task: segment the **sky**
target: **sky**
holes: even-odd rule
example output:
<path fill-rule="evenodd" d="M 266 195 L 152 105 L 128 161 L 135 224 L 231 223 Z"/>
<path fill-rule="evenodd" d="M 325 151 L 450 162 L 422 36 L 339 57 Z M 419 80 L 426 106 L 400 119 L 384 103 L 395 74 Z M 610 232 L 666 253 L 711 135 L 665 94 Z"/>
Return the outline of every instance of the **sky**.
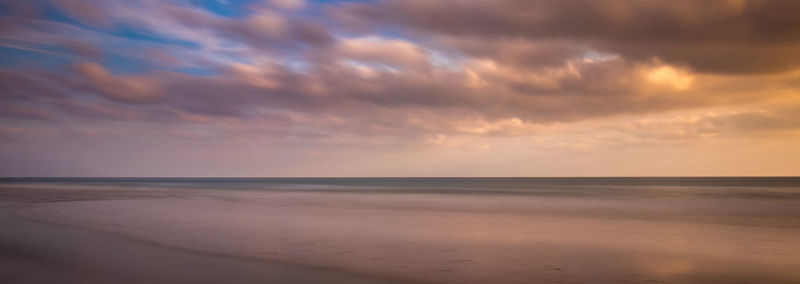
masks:
<path fill-rule="evenodd" d="M 0 176 L 136 176 L 243 177 L 278 176 L 719 176 L 800 175 L 800 16 L 800 2 L 787 0 L 621 0 L 613 1 L 543 0 L 367 0 L 335 1 L 283 0 L 0 0 Z"/>

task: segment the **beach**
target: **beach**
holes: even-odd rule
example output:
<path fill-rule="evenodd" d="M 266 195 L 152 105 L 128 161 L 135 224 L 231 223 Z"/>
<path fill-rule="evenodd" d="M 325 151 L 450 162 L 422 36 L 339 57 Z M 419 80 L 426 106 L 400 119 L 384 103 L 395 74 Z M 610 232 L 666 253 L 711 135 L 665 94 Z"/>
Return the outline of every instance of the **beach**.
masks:
<path fill-rule="evenodd" d="M 223 183 L 201 188 L 193 183 L 140 183 L 133 186 L 110 183 L 4 183 L 0 188 L 3 228 L 13 228 L 0 234 L 3 264 L 1 278 L 10 283 L 51 283 L 56 277 L 67 283 L 225 283 L 494 283 L 798 283 L 800 277 L 800 216 L 796 189 L 791 184 L 771 187 L 700 185 L 617 186 L 612 184 L 605 187 L 542 185 L 530 189 L 491 183 L 465 190 L 461 185 L 416 186 L 376 184 L 372 181 L 357 181 L 353 184 L 259 184 L 245 187 Z"/>

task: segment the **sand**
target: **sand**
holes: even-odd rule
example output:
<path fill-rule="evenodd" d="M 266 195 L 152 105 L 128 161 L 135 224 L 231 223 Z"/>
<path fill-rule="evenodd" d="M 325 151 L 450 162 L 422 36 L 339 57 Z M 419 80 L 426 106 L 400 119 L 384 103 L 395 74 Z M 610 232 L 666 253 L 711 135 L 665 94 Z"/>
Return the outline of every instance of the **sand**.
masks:
<path fill-rule="evenodd" d="M 703 202 L 643 202 L 639 200 L 579 200 L 567 198 L 417 194 L 386 194 L 156 189 L 57 188 L 6 186 L 0 189 L 6 211 L 0 219 L 4 228 L 26 228 L 0 233 L 3 263 L 15 263 L 12 269 L 4 268 L 0 277 L 19 283 L 48 283 L 54 277 L 66 277 L 68 283 L 84 283 L 84 276 L 97 283 L 123 279 L 131 283 L 264 283 L 389 283 L 393 282 L 484 283 L 798 283 L 800 276 L 800 230 L 792 203 L 771 202 L 742 204 L 716 201 L 713 207 Z"/>

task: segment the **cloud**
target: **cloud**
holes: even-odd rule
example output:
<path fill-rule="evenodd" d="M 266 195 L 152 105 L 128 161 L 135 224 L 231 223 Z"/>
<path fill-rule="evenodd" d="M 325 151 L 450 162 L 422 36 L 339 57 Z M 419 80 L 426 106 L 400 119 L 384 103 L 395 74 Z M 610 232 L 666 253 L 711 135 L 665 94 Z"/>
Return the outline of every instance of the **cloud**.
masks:
<path fill-rule="evenodd" d="M 422 48 L 411 42 L 397 39 L 389 39 L 377 37 L 363 37 L 359 38 L 350 38 L 342 39 L 338 44 L 336 48 L 336 57 L 356 61 L 369 65 L 375 65 L 396 68 L 424 68 L 429 64 L 427 52 Z"/>
<path fill-rule="evenodd" d="M 29 143 L 36 140 L 53 134 L 51 130 L 45 129 L 33 129 L 29 128 L 9 127 L 0 127 L 0 142 L 22 142 Z"/>
<path fill-rule="evenodd" d="M 458 37 L 447 35 L 440 35 L 435 38 L 441 49 L 450 51 L 468 57 L 493 60 L 503 64 L 512 65 L 518 67 L 531 69 L 561 65 L 567 60 L 583 58 L 590 50 L 588 46 L 579 42 L 562 39 L 555 39 L 535 40 L 523 38 L 505 38 L 489 40 L 478 37 Z"/>
<path fill-rule="evenodd" d="M 727 131 L 733 131 L 751 133 L 759 133 L 787 131 L 796 131 L 800 130 L 800 117 L 796 114 L 800 112 L 800 106 L 784 106 L 766 110 L 745 111 L 726 115 L 711 115 L 705 118 L 701 125 L 706 126 L 697 130 L 709 133 L 713 133 Z"/>
<path fill-rule="evenodd" d="M 328 30 L 322 23 L 311 19 L 297 16 L 291 16 L 260 6 L 254 6 L 251 13 L 238 19 L 230 19 L 218 16 L 200 9 L 174 5 L 161 5 L 160 9 L 165 11 L 165 19 L 160 20 L 166 22 L 158 28 L 169 27 L 170 33 L 176 36 L 186 35 L 185 29 L 196 33 L 200 31 L 212 33 L 214 37 L 231 40 L 274 52 L 278 52 L 283 48 L 297 48 L 307 46 L 319 46 L 329 44 L 333 39 Z"/>
<path fill-rule="evenodd" d="M 81 87 L 100 95 L 106 98 L 117 101 L 135 103 L 141 103 L 154 102 L 163 99 L 163 96 L 155 82 L 147 79 L 134 76 L 115 76 L 109 73 L 109 71 L 99 64 L 87 62 L 83 62 L 74 66 L 73 70 L 83 78 L 76 83 Z"/>
<path fill-rule="evenodd" d="M 305 0 L 269 0 L 268 3 L 273 6 L 279 8 L 285 9 L 292 10 L 300 9 L 306 6 L 307 4 Z"/>
<path fill-rule="evenodd" d="M 800 4 L 792 1 L 772 0 L 731 1 L 695 0 L 669 1 L 647 1 L 625 0 L 612 3 L 574 0 L 560 1 L 531 0 L 461 1 L 388 0 L 375 3 L 348 3 L 331 10 L 334 15 L 342 21 L 361 30 L 373 27 L 432 37 L 453 37 L 475 39 L 483 39 L 488 42 L 500 42 L 523 39 L 533 41 L 568 40 L 580 43 L 596 50 L 618 54 L 635 60 L 650 60 L 657 57 L 671 64 L 687 65 L 698 72 L 725 73 L 770 73 L 787 71 L 800 66 L 800 55 L 794 52 L 800 44 L 800 20 L 795 16 L 800 10 Z"/>
<path fill-rule="evenodd" d="M 67 49 L 65 67 L 30 72 L 12 68 L 0 69 L 0 98 L 14 105 L 1 110 L 3 116 L 56 124 L 66 121 L 115 125 L 133 121 L 146 123 L 194 125 L 235 137 L 252 137 L 246 133 L 343 145 L 362 138 L 376 145 L 393 141 L 440 141 L 442 145 L 480 145 L 485 143 L 452 142 L 484 137 L 520 137 L 546 133 L 550 125 L 579 124 L 625 117 L 633 120 L 669 112 L 700 110 L 706 108 L 736 108 L 791 99 L 798 89 L 795 55 L 788 53 L 798 43 L 793 30 L 781 27 L 794 24 L 780 9 L 791 10 L 795 5 L 770 1 L 648 1 L 623 1 L 611 3 L 563 1 L 447 1 L 391 0 L 328 5 L 330 11 L 343 22 L 311 18 L 296 1 L 259 5 L 236 17 L 221 16 L 198 6 L 159 1 L 109 1 L 96 7 L 106 12 L 101 19 L 91 15 L 70 14 L 112 24 L 95 30 L 57 21 L 14 16 L 3 19 L 10 27 L 3 37 L 32 47 Z M 636 135 L 617 129 L 610 132 L 636 140 L 646 136 L 670 138 L 721 132 L 748 135 L 744 129 L 793 127 L 785 111 L 757 113 L 741 112 L 741 116 L 707 117 L 672 133 L 660 133 L 658 122 L 631 126 Z M 108 31 L 123 25 L 154 38 L 140 39 L 115 36 Z M 131 71 L 118 67 L 128 61 L 147 64 L 144 70 Z M 348 31 L 337 25 L 344 22 L 363 28 Z M 198 74 L 182 69 L 205 68 Z M 45 122 L 42 110 L 53 111 Z M 602 141 L 607 141 L 592 136 L 584 141 Z"/>
<path fill-rule="evenodd" d="M 111 20 L 107 17 L 108 13 L 105 8 L 102 2 L 87 0 L 51 0 L 56 7 L 74 19 L 89 25 L 106 27 L 111 25 Z"/>
<path fill-rule="evenodd" d="M 15 118 L 27 119 L 34 120 L 49 121 L 54 118 L 50 113 L 44 110 L 21 105 L 7 104 L 0 107 L 0 116 Z"/>
<path fill-rule="evenodd" d="M 94 45 L 84 42 L 76 40 L 66 39 L 61 44 L 71 52 L 86 59 L 93 60 L 98 59 L 102 57 L 102 51 Z"/>
<path fill-rule="evenodd" d="M 11 70 L 4 68 L 0 68 L 0 101 L 7 102 L 19 101 L 24 102 L 34 101 L 44 99 L 48 99 L 66 96 L 67 92 L 57 86 L 57 83 L 51 81 L 52 75 L 45 72 L 28 72 Z"/>
<path fill-rule="evenodd" d="M 86 119 L 107 120 L 140 120 L 147 115 L 146 113 L 139 111 L 134 111 L 118 106 L 98 104 L 99 103 L 81 103 L 70 101 L 63 101 L 58 103 L 58 106 L 60 110 L 69 115 L 76 118 Z"/>
<path fill-rule="evenodd" d="M 24 1 L 6 0 L 2 0 L 0 3 L 0 7 L 5 8 L 5 11 L 15 15 L 19 15 L 29 17 L 37 17 L 41 15 L 42 9 L 40 4 L 33 1 Z"/>
<path fill-rule="evenodd" d="M 221 32 L 233 35 L 237 39 L 260 48 L 268 48 L 275 45 L 286 48 L 295 48 L 302 47 L 306 45 L 319 46 L 329 44 L 333 40 L 327 29 L 322 24 L 306 19 L 288 18 L 275 12 L 267 10 L 261 10 L 241 21 L 231 22 L 217 27 Z"/>
<path fill-rule="evenodd" d="M 216 120 L 258 121 L 268 114 L 287 113 L 302 120 L 280 118 L 285 123 L 317 133 L 336 132 L 359 136 L 425 137 L 438 134 L 451 135 L 517 136 L 534 134 L 540 126 L 555 123 L 574 123 L 586 120 L 608 118 L 620 115 L 639 115 L 694 108 L 739 104 L 782 98 L 781 86 L 791 94 L 794 75 L 772 76 L 750 79 L 754 82 L 769 83 L 777 89 L 754 88 L 757 92 L 743 88 L 737 93 L 727 88 L 730 81 L 726 77 L 693 75 L 680 68 L 658 62 L 633 63 L 617 58 L 598 60 L 574 59 L 560 66 L 534 69 L 502 64 L 486 59 L 464 61 L 458 70 L 432 67 L 424 72 L 409 72 L 375 69 L 371 76 L 362 76 L 359 70 L 347 65 L 321 65 L 300 72 L 276 63 L 257 65 L 237 63 L 222 69 L 222 73 L 212 77 L 188 75 L 162 71 L 136 75 L 116 75 L 99 64 L 84 62 L 74 66 L 75 76 L 49 74 L 48 80 L 58 89 L 68 88 L 72 102 L 90 99 L 85 93 L 98 95 L 109 100 L 102 104 L 56 103 L 65 114 L 79 118 L 165 122 L 174 121 L 205 123 Z M 396 60 L 389 51 L 386 57 L 358 57 L 363 53 L 354 53 L 350 58 Z M 410 58 L 421 59 L 425 53 L 412 53 Z"/>
<path fill-rule="evenodd" d="M 647 79 L 654 83 L 659 84 L 665 84 L 673 87 L 680 90 L 685 90 L 692 86 L 691 85 L 693 81 L 693 76 L 685 74 L 688 72 L 682 72 L 671 66 L 664 65 L 656 68 L 649 70 L 647 75 Z"/>

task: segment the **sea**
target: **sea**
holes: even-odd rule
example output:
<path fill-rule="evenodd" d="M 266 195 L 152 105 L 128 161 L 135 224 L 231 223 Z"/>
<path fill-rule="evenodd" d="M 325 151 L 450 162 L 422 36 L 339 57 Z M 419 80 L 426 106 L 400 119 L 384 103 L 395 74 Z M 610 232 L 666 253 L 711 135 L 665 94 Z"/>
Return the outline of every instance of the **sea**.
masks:
<path fill-rule="evenodd" d="M 439 283 L 798 283 L 800 262 L 800 177 L 554 177 L 464 178 L 444 177 L 422 178 L 319 178 L 0 178 L 0 201 L 9 201 L 15 213 L 33 219 L 108 232 L 196 251 L 320 267 Z"/>
<path fill-rule="evenodd" d="M 35 184 L 73 186 L 81 186 L 167 188 L 284 191 L 354 192 L 367 193 L 426 193 L 449 194 L 489 194 L 548 195 L 584 197 L 603 196 L 636 197 L 735 198 L 793 199 L 800 198 L 800 177 L 402 177 L 363 177 L 329 178 L 325 177 L 299 178 L 246 178 L 140 177 L 62 177 L 0 178 L 1 184 Z"/>

